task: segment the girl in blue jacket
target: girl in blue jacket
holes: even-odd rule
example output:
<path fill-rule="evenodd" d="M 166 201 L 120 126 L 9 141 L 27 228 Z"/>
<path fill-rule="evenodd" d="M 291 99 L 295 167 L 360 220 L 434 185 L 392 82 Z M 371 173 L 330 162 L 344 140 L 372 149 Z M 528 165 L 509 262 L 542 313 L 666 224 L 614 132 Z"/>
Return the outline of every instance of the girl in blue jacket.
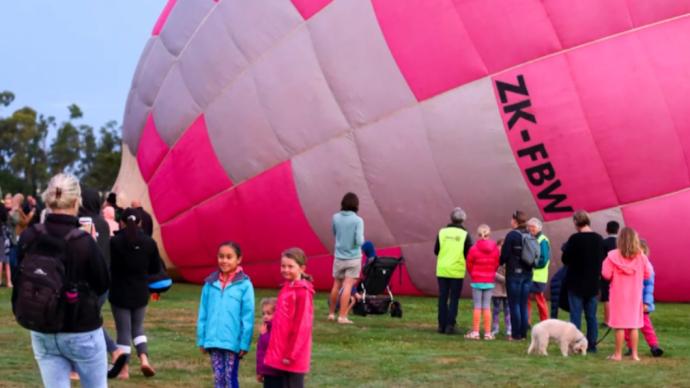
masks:
<path fill-rule="evenodd" d="M 206 278 L 202 291 L 197 324 L 197 344 L 203 353 L 209 353 L 214 374 L 215 387 L 238 387 L 238 367 L 239 361 L 249 350 L 252 337 L 254 320 L 254 293 L 253 286 L 249 278 L 243 271 L 240 265 L 242 258 L 240 247 L 236 243 L 226 242 L 219 246 L 217 256 L 219 269 Z"/>

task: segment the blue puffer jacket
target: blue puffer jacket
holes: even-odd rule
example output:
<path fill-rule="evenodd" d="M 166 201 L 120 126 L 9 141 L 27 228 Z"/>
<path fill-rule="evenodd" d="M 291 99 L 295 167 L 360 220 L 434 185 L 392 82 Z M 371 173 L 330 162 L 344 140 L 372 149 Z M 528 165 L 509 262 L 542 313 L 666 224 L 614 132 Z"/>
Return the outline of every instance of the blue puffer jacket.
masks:
<path fill-rule="evenodd" d="M 253 332 L 254 316 L 254 289 L 249 277 L 240 271 L 234 277 L 222 290 L 218 270 L 206 279 L 202 290 L 197 325 L 197 346 L 205 348 L 216 348 L 238 352 L 242 350 L 249 351 Z"/>
<path fill-rule="evenodd" d="M 649 279 L 643 280 L 643 303 L 647 306 L 648 310 L 647 312 L 650 313 L 655 310 L 654 297 L 654 273 L 652 273 Z"/>

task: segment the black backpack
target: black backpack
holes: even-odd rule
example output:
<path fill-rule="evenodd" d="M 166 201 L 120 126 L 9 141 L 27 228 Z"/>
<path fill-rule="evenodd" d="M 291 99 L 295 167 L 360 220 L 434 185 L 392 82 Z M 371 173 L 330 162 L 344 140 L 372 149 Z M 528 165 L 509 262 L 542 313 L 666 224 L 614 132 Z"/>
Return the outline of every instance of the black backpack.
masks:
<path fill-rule="evenodd" d="M 79 228 L 71 230 L 63 239 L 49 235 L 44 224 L 37 224 L 33 227 L 37 233 L 35 240 L 31 243 L 27 252 L 20 264 L 16 287 L 16 298 L 13 309 L 16 320 L 23 328 L 43 333 L 59 333 L 64 324 L 66 304 L 76 302 L 79 297 L 77 287 L 67 280 L 73 278 L 69 264 L 68 247 L 68 242 L 87 234 Z"/>

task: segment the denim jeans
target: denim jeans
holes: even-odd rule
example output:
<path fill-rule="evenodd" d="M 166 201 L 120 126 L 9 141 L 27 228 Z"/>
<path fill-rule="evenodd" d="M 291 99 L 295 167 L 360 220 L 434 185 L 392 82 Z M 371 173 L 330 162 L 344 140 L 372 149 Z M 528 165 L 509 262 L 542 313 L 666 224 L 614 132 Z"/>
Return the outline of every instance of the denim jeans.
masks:
<path fill-rule="evenodd" d="M 107 365 L 106 348 L 102 328 L 93 331 L 77 333 L 65 333 L 51 334 L 31 332 L 32 345 L 34 356 L 38 363 L 44 387 L 59 388 L 70 388 L 69 374 L 73 368 L 79 374 L 81 386 L 93 388 L 107 388 Z"/>
<path fill-rule="evenodd" d="M 528 319 L 527 306 L 529 293 L 532 285 L 532 273 L 509 274 L 506 277 L 506 287 L 511 319 L 511 333 L 513 339 L 522 339 L 526 338 L 528 326 Z"/>
<path fill-rule="evenodd" d="M 439 294 L 438 303 L 438 324 L 439 330 L 444 330 L 449 326 L 455 326 L 460 295 L 464 279 L 438 277 Z"/>
<path fill-rule="evenodd" d="M 586 335 L 588 342 L 588 352 L 596 352 L 596 342 L 598 338 L 597 306 L 597 300 L 595 296 L 584 298 L 569 291 L 568 298 L 570 306 L 570 321 L 580 330 L 583 310 L 584 312 L 587 325 L 587 331 Z"/>

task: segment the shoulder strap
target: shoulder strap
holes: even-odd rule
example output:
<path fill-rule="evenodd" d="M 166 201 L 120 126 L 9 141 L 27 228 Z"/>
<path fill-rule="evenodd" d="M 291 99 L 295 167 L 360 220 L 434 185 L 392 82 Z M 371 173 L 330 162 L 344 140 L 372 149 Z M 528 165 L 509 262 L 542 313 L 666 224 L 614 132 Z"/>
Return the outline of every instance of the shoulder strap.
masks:
<path fill-rule="evenodd" d="M 66 273 L 66 279 L 70 282 L 77 283 L 75 279 L 74 270 L 73 260 L 70 253 L 70 248 L 69 243 L 87 234 L 88 233 L 79 228 L 74 228 L 67 233 L 64 237 L 65 243 L 65 249 L 64 262 Z"/>
<path fill-rule="evenodd" d="M 48 234 L 45 224 L 39 223 L 36 224 L 34 224 L 34 229 L 40 233 L 43 234 Z"/>

